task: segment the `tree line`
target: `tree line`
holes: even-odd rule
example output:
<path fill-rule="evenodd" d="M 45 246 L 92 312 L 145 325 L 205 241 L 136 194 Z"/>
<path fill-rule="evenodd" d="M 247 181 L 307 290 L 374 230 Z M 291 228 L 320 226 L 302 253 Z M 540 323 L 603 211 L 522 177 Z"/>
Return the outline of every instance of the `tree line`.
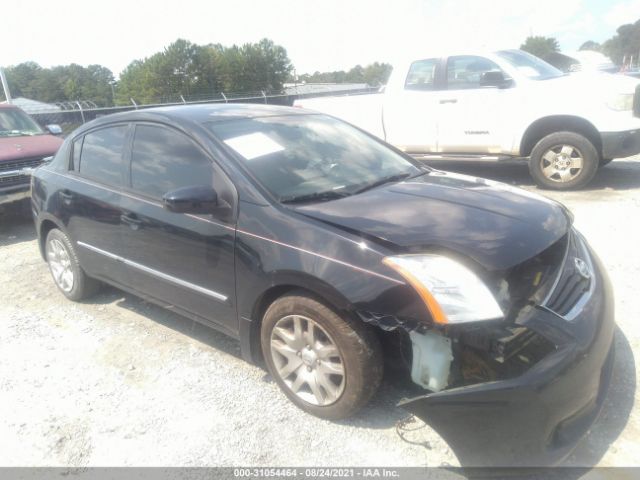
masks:
<path fill-rule="evenodd" d="M 376 86 L 385 84 L 392 65 L 377 62 L 364 66 L 358 65 L 346 71 L 317 72 L 296 76 L 285 48 L 268 39 L 229 47 L 218 44 L 198 45 L 183 39 L 178 39 L 161 51 L 146 58 L 133 61 L 121 72 L 118 81 L 108 68 L 100 65 L 83 66 L 74 64 L 44 68 L 34 62 L 26 62 L 4 69 L 13 97 L 21 96 L 45 102 L 90 100 L 99 106 L 128 105 L 132 99 L 141 104 L 175 101 L 209 97 L 220 92 L 235 93 L 281 92 L 285 82 L 362 83 Z M 589 40 L 582 45 L 581 49 L 600 51 L 608 56 L 618 65 L 632 57 L 637 60 L 640 55 L 640 19 L 634 23 L 620 26 L 614 36 L 601 44 Z M 531 36 L 519 47 L 563 69 L 566 58 L 559 54 L 559 45 L 556 39 L 551 37 Z"/>
<path fill-rule="evenodd" d="M 303 74 L 298 77 L 297 81 L 309 83 L 365 83 L 371 86 L 379 86 L 385 84 L 392 69 L 391 64 L 375 62 L 364 67 L 359 64 L 347 71 L 341 70 L 342 71 L 321 72 L 317 71 L 312 74 Z"/>
<path fill-rule="evenodd" d="M 623 66 L 624 62 L 629 62 L 632 56 L 636 65 L 640 56 L 640 19 L 632 24 L 625 24 L 618 27 L 616 34 L 601 44 L 591 40 L 586 41 L 580 46 L 579 50 L 588 50 L 601 52 L 607 56 L 618 66 Z M 519 48 L 533 54 L 559 68 L 564 69 L 568 67 L 567 63 L 568 59 L 560 54 L 560 50 L 558 42 L 555 38 L 551 37 L 537 36 L 529 36 Z"/>

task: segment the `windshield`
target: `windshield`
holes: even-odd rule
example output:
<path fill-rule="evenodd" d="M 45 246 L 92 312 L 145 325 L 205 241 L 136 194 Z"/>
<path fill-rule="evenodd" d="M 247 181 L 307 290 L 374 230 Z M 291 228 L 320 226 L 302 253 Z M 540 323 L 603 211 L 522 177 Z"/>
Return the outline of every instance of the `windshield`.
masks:
<path fill-rule="evenodd" d="M 20 110 L 12 108 L 0 108 L 0 137 L 12 136 L 35 135 L 44 133 L 38 124 L 26 114 Z"/>
<path fill-rule="evenodd" d="M 242 158 L 253 176 L 282 203 L 326 201 L 358 193 L 383 184 L 401 180 L 424 172 L 408 160 L 355 128 L 338 120 L 319 115 L 292 115 L 237 119 L 208 123 L 207 127 L 222 141 Z"/>
<path fill-rule="evenodd" d="M 534 80 L 542 80 L 564 76 L 563 72 L 559 70 L 537 57 L 521 50 L 506 50 L 496 52 L 497 55 L 506 61 L 519 72 L 528 78 Z"/>

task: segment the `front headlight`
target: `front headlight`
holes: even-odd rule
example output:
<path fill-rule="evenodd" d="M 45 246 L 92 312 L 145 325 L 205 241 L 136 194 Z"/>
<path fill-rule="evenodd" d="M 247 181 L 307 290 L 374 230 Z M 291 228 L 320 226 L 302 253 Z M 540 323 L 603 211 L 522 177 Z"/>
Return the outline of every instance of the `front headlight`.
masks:
<path fill-rule="evenodd" d="M 618 93 L 608 98 L 606 103 L 609 108 L 613 110 L 620 111 L 631 111 L 633 107 L 633 101 L 634 93 Z"/>
<path fill-rule="evenodd" d="M 452 324 L 497 319 L 503 318 L 504 314 L 493 295 L 481 279 L 470 270 L 461 264 L 447 257 L 439 255 L 423 254 L 425 255 L 407 255 L 387 257 L 382 262 L 394 269 L 412 285 L 425 303 L 435 322 L 441 324 Z"/>

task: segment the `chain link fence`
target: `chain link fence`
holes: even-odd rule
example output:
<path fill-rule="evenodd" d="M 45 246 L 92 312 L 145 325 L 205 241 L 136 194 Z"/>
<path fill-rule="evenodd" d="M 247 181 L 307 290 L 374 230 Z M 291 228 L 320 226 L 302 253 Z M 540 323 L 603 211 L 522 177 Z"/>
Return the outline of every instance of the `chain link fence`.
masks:
<path fill-rule="evenodd" d="M 337 95 L 355 95 L 378 92 L 378 87 L 371 87 L 364 85 L 314 84 L 289 87 L 283 93 L 247 92 L 234 94 L 222 92 L 211 95 L 198 95 L 186 96 L 178 94 L 166 97 L 155 103 L 138 104 L 134 98 L 129 105 L 110 107 L 97 107 L 89 101 L 61 102 L 54 104 L 44 104 L 36 102 L 23 106 L 15 102 L 34 118 L 42 126 L 56 124 L 62 128 L 64 137 L 81 125 L 97 118 L 110 114 L 133 110 L 164 106 L 195 104 L 226 103 L 258 103 L 276 105 L 292 106 L 295 99 Z"/>

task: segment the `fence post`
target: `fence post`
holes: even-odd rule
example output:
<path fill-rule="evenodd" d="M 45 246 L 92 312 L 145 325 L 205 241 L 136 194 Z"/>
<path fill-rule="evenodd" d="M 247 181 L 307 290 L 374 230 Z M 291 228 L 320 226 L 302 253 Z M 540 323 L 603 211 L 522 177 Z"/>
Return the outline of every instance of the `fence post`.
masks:
<path fill-rule="evenodd" d="M 184 105 L 185 103 L 186 105 L 186 100 L 184 98 L 182 94 L 181 93 L 180 97 Z"/>
<path fill-rule="evenodd" d="M 80 102 L 78 101 L 75 102 L 79 109 L 81 114 L 82 122 L 83 124 L 86 123 L 84 114 L 82 106 Z"/>
<path fill-rule="evenodd" d="M 225 103 L 228 103 L 227 98 L 224 93 L 225 92 L 220 91 L 222 92 L 220 92 L 225 101 Z"/>
<path fill-rule="evenodd" d="M 134 106 L 136 110 L 138 109 L 138 105 L 137 104 L 133 98 L 130 98 L 130 100 Z"/>
<path fill-rule="evenodd" d="M 268 102 L 267 103 L 267 98 L 266 94 L 264 90 L 261 90 L 261 93 L 264 99 L 264 103 L 267 104 Z"/>

